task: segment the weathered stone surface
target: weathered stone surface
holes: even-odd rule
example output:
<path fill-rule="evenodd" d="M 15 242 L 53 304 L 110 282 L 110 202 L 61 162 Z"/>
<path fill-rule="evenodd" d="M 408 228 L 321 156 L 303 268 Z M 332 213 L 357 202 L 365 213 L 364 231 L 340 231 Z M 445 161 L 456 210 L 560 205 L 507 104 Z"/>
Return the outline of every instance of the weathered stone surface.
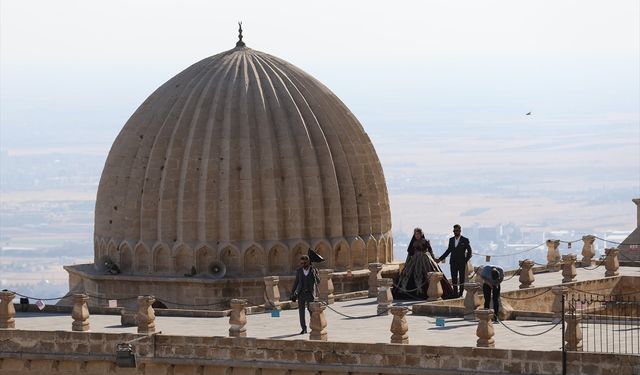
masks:
<path fill-rule="evenodd" d="M 155 313 L 152 305 L 155 301 L 155 298 L 152 296 L 138 296 L 138 312 L 136 316 L 137 323 L 138 329 L 138 333 L 146 334 L 150 334 L 155 332 Z"/>
<path fill-rule="evenodd" d="M 2 290 L 4 291 L 0 291 L 0 329 L 11 329 L 15 328 L 15 308 L 13 302 L 14 297 L 15 299 L 15 293 L 10 291 Z"/>
<path fill-rule="evenodd" d="M 89 316 L 89 312 L 87 304 L 89 297 L 84 294 L 74 294 L 73 297 L 74 302 L 74 306 L 72 312 L 73 323 L 72 324 L 72 331 L 87 331 L 90 329 Z"/>
<path fill-rule="evenodd" d="M 522 289 L 531 288 L 533 283 L 535 279 L 533 272 L 534 260 L 526 259 L 519 262 L 521 269 L 519 279 L 520 283 L 519 288 Z"/>
<path fill-rule="evenodd" d="M 393 306 L 390 310 L 393 315 L 393 318 L 390 330 L 392 332 L 391 339 L 391 343 L 402 344 L 409 344 L 408 329 L 408 324 L 406 319 L 406 315 L 408 311 L 408 307 L 401 307 Z"/>
<path fill-rule="evenodd" d="M 309 305 L 309 309 L 311 313 L 310 322 L 309 328 L 310 326 L 311 331 L 309 336 L 310 340 L 314 340 L 327 341 L 328 337 L 327 328 L 327 323 L 324 311 L 326 307 L 323 303 L 319 302 L 310 302 Z"/>
<path fill-rule="evenodd" d="M 230 327 L 229 330 L 229 337 L 246 337 L 246 325 L 247 321 L 246 314 L 246 309 L 247 301 L 240 299 L 232 299 L 231 302 L 231 312 L 229 320 Z"/>

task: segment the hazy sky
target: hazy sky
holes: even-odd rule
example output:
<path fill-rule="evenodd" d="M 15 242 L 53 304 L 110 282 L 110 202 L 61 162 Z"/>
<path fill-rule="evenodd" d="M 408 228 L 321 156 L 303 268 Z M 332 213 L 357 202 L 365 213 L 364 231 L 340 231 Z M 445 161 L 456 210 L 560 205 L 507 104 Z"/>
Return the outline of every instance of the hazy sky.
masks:
<path fill-rule="evenodd" d="M 473 163 L 482 159 L 488 176 L 502 168 L 500 160 L 513 159 L 525 165 L 570 159 L 577 164 L 562 165 L 551 172 L 576 181 L 600 179 L 627 185 L 640 196 L 640 3 L 636 0 L 608 1 L 313 1 L 55 1 L 1 0 L 0 5 L 0 147 L 4 150 L 89 145 L 105 154 L 116 135 L 139 104 L 161 84 L 200 59 L 233 48 L 237 39 L 237 21 L 242 20 L 246 45 L 284 59 L 310 73 L 334 91 L 358 117 L 372 138 L 390 179 L 388 164 L 402 162 L 404 143 L 397 140 L 416 140 L 428 148 L 434 136 L 439 148 L 407 158 L 432 160 L 428 172 L 446 186 L 452 161 L 474 167 Z M 464 135 L 476 138 L 463 140 L 471 152 L 466 159 L 447 156 L 448 143 Z M 523 174 L 514 185 L 516 190 L 533 184 Z M 537 170 L 534 182 L 551 187 L 558 180 L 541 181 Z M 571 148 L 592 151 L 590 155 L 571 152 Z M 599 168 L 597 177 L 587 176 L 594 167 Z M 598 144 L 607 137 L 609 144 Z"/>

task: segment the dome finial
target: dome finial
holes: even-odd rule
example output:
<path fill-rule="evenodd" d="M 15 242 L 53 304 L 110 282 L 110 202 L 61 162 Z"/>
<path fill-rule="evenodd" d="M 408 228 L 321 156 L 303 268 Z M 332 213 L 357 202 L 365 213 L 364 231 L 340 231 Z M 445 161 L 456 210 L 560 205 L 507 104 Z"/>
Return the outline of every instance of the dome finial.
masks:
<path fill-rule="evenodd" d="M 245 44 L 242 40 L 243 38 L 242 31 L 242 22 L 240 21 L 238 22 L 239 28 L 239 37 L 238 35 L 239 40 L 236 44 L 236 47 L 244 47 L 245 45 Z"/>

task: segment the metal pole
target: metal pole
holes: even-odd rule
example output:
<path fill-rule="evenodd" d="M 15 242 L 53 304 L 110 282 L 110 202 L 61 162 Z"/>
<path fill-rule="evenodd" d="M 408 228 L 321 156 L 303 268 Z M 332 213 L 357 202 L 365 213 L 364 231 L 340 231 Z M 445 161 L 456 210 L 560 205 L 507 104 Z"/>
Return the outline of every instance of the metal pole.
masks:
<path fill-rule="evenodd" d="M 561 310 L 562 320 L 562 375 L 566 375 L 566 368 L 567 363 L 566 356 L 565 335 L 565 310 L 564 306 L 565 302 L 565 296 L 563 292 L 562 294 L 561 300 L 562 302 Z"/>

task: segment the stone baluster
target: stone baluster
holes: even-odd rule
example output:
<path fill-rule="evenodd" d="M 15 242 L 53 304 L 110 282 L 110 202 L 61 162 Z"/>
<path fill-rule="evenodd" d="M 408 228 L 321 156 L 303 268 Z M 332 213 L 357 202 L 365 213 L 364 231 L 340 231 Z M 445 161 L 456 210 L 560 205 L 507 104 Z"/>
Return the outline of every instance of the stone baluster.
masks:
<path fill-rule="evenodd" d="M 155 333 L 155 312 L 152 306 L 156 299 L 152 296 L 138 296 L 138 311 L 136 316 L 137 326 L 138 327 L 137 332 L 141 334 L 150 334 Z"/>
<path fill-rule="evenodd" d="M 468 282 L 473 282 L 471 279 L 471 277 L 474 273 L 474 267 L 471 260 L 469 260 L 466 262 L 466 266 L 465 270 L 466 274 L 465 275 L 465 280 Z"/>
<path fill-rule="evenodd" d="M 327 307 L 321 302 L 312 302 L 308 304 L 311 315 L 310 320 L 310 328 L 311 330 L 309 338 L 310 340 L 327 341 L 328 337 L 327 330 L 327 323 L 324 311 Z"/>
<path fill-rule="evenodd" d="M 14 307 L 13 300 L 16 294 L 13 292 L 5 289 L 0 292 L 0 329 L 15 329 L 15 318 L 16 312 Z"/>
<path fill-rule="evenodd" d="M 378 302 L 377 311 L 377 315 L 389 315 L 389 309 L 393 301 L 393 297 L 391 289 L 393 285 L 393 279 L 387 278 L 383 278 L 379 280 L 379 283 L 377 301 Z"/>
<path fill-rule="evenodd" d="M 565 348 L 570 351 L 582 351 L 583 346 L 582 342 L 583 336 L 581 325 L 582 316 L 578 314 L 566 313 L 565 316 L 566 327 L 565 330 L 565 338 L 566 344 Z"/>
<path fill-rule="evenodd" d="M 393 306 L 390 310 L 393 315 L 393 318 L 390 330 L 392 332 L 391 339 L 391 343 L 404 344 L 408 344 L 409 340 L 407 332 L 408 332 L 408 324 L 406 319 L 406 315 L 408 311 L 408 307 Z"/>
<path fill-rule="evenodd" d="M 279 283 L 279 276 L 268 276 L 264 278 L 266 291 L 265 296 L 265 310 L 280 310 L 280 293 L 278 285 Z"/>
<path fill-rule="evenodd" d="M 429 272 L 428 275 L 429 279 L 429 283 L 427 293 L 428 298 L 427 301 L 434 301 L 441 300 L 443 292 L 442 287 L 440 282 L 444 276 L 442 272 Z"/>
<path fill-rule="evenodd" d="M 562 274 L 563 278 L 562 281 L 564 283 L 571 282 L 575 281 L 575 278 L 577 274 L 576 268 L 576 264 L 577 258 L 575 254 L 567 254 L 562 256 Z"/>
<path fill-rule="evenodd" d="M 618 257 L 619 249 L 617 248 L 610 248 L 605 250 L 605 266 L 606 270 L 605 275 L 606 277 L 615 276 L 619 276 L 618 268 L 619 270 L 619 261 Z"/>
<path fill-rule="evenodd" d="M 547 268 L 551 271 L 556 271 L 560 270 L 560 264 L 561 258 L 560 253 L 558 249 L 560 242 L 559 240 L 547 240 L 546 245 L 548 249 L 547 256 Z"/>
<path fill-rule="evenodd" d="M 233 299 L 230 301 L 231 311 L 229 321 L 230 326 L 229 331 L 229 337 L 246 337 L 246 325 L 247 321 L 246 314 L 246 309 L 247 301 L 242 299 Z"/>
<path fill-rule="evenodd" d="M 369 263 L 368 266 L 370 272 L 368 282 L 369 287 L 368 290 L 368 296 L 373 297 L 377 296 L 378 282 L 381 278 L 381 272 L 383 267 L 383 263 Z"/>
<path fill-rule="evenodd" d="M 582 267 L 588 267 L 592 266 L 593 261 L 592 259 L 595 255 L 595 248 L 594 243 L 596 238 L 592 235 L 586 235 L 582 236 L 583 244 L 582 252 L 581 253 L 583 257 L 581 261 Z"/>
<path fill-rule="evenodd" d="M 526 259 L 519 262 L 519 266 L 521 267 L 521 270 L 519 278 L 520 283 L 519 288 L 522 289 L 531 288 L 533 283 L 535 279 L 533 272 L 534 260 Z"/>
<path fill-rule="evenodd" d="M 477 340 L 477 347 L 495 347 L 494 334 L 494 330 L 492 320 L 495 312 L 491 309 L 479 309 L 475 311 L 476 318 L 478 321 L 478 325 L 476 330 Z"/>
<path fill-rule="evenodd" d="M 334 304 L 334 286 L 332 281 L 333 269 L 319 269 L 320 276 L 319 293 L 319 297 L 321 301 L 327 304 Z"/>
<path fill-rule="evenodd" d="M 480 291 L 481 285 L 478 283 L 467 282 L 469 283 L 464 283 L 466 293 L 464 301 L 464 320 L 473 320 L 475 317 L 474 312 L 481 304 L 481 295 Z"/>
<path fill-rule="evenodd" d="M 554 298 L 552 304 L 551 310 L 555 319 L 561 319 L 562 315 L 563 304 L 562 303 L 564 294 L 565 298 L 568 291 L 568 288 L 564 286 L 554 286 L 550 289 L 554 295 Z"/>
<path fill-rule="evenodd" d="M 72 316 L 73 320 L 72 327 L 72 331 L 89 331 L 90 327 L 89 318 L 89 312 L 87 304 L 89 297 L 85 294 L 73 294 L 73 303 Z"/>

